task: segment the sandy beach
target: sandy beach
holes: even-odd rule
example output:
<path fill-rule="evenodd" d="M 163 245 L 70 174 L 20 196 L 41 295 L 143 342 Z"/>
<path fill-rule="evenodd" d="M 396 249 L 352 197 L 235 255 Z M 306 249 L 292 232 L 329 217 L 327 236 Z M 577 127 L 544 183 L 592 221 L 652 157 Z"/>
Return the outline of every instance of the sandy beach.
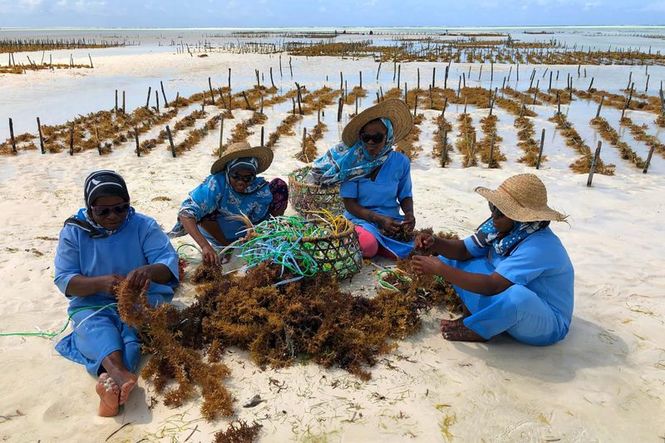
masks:
<path fill-rule="evenodd" d="M 235 398 L 236 418 L 262 424 L 259 441 L 523 441 L 546 442 L 634 441 L 665 442 L 665 254 L 661 245 L 665 212 L 665 157 L 654 153 L 648 174 L 643 174 L 608 144 L 603 144 L 602 159 L 617 166 L 615 176 L 596 175 L 590 188 L 586 186 L 587 176 L 568 169 L 576 156 L 549 120 L 557 106 L 533 106 L 536 135 L 546 128 L 545 154 L 548 158 L 540 170 L 521 164 L 513 115 L 497 108 L 500 148 L 507 158 L 500 169 L 461 166 L 461 154 L 451 151 L 452 163 L 443 169 L 432 155 L 437 111 L 425 109 L 418 146 L 422 149 L 412 164 L 417 227 L 468 235 L 487 217 L 487 202 L 472 191 L 477 185 L 495 187 L 512 174 L 534 171 L 548 187 L 550 206 L 569 215 L 568 222 L 552 225 L 568 251 L 576 271 L 574 316 L 568 338 L 553 346 L 541 348 L 522 345 L 503 335 L 483 345 L 445 342 L 438 331 L 438 319 L 448 315 L 438 308 L 425 315 L 422 331 L 406 340 L 371 369 L 372 379 L 366 383 L 340 369 L 325 369 L 313 363 L 261 371 L 242 350 L 229 349 L 222 360 L 233 370 L 228 385 Z M 67 300 L 53 284 L 53 263 L 58 234 L 65 219 L 83 205 L 82 181 L 94 169 L 111 168 L 125 176 L 135 210 L 154 217 L 166 231 L 172 226 L 183 197 L 207 175 L 220 137 L 217 129 L 183 155 L 173 159 L 166 142 L 138 159 L 131 140 L 100 157 L 94 149 L 70 156 L 67 152 L 41 155 L 38 150 L 0 157 L 0 309 L 1 331 L 59 331 L 66 322 Z M 197 400 L 175 410 L 165 407 L 151 385 L 142 380 L 119 416 L 110 419 L 95 416 L 94 381 L 82 367 L 66 360 L 53 349 L 57 341 L 31 337 L 0 337 L 0 441 L 72 442 L 211 441 L 215 432 L 227 428 L 228 418 L 209 423 L 202 419 Z M 255 68 L 266 74 L 278 61 L 274 55 L 212 53 L 204 59 L 165 51 L 134 53 L 129 51 L 92 51 L 95 68 L 0 76 L 0 138 L 7 138 L 6 117 L 14 118 L 16 132 L 35 131 L 35 116 L 47 124 L 61 123 L 80 114 L 112 107 L 114 89 L 127 90 L 128 110 L 145 103 L 145 90 L 163 80 L 169 97 L 205 90 L 209 78 L 224 87 L 228 68 L 233 68 L 233 92 L 252 87 Z M 355 85 L 358 71 L 364 71 L 368 94 L 359 107 L 371 106 L 377 86 L 391 87 L 391 71 L 375 82 L 376 64 L 371 60 L 293 57 L 294 79 L 286 73 L 275 82 L 284 93 L 297 81 L 310 89 L 339 86 L 339 70 Z M 276 158 L 265 178 L 282 177 L 304 164 L 293 157 L 300 149 L 302 127 L 313 128 L 317 115 L 307 115 L 294 127 L 295 136 L 283 136 L 274 148 Z M 563 109 L 589 146 L 595 147 L 599 136 L 590 124 L 596 105 L 577 100 Z M 345 106 L 341 124 L 336 121 L 337 105 L 326 107 L 323 118 L 329 129 L 317 144 L 319 154 L 337 142 L 354 106 Z M 591 66 L 598 87 L 616 91 L 624 87 L 630 67 Z M 346 287 L 362 297 L 375 293 L 377 268 L 368 265 Z M 265 134 L 272 132 L 291 110 L 291 101 L 266 109 Z M 648 124 L 648 131 L 665 143 L 665 130 L 654 125 L 655 114 L 639 111 L 626 112 L 634 121 Z M 186 280 L 177 291 L 174 304 L 185 307 L 195 299 L 194 287 Z M 413 83 L 417 67 L 429 73 L 433 63 L 409 63 L 402 66 L 401 77 Z M 644 158 L 649 148 L 626 131 L 621 136 Z M 456 133 L 462 106 L 451 105 L 445 115 Z M 227 138 L 235 124 L 251 116 L 251 111 L 234 111 L 234 119 L 226 122 Z M 617 128 L 621 111 L 607 108 L 602 115 Z M 468 107 L 476 127 L 489 110 Z M 664 79 L 664 67 L 650 67 L 651 78 Z M 242 406 L 257 394 L 265 401 L 249 409 Z M 259 128 L 254 126 L 249 143 L 259 143 Z M 155 137 L 163 126 L 153 128 L 141 138 Z M 508 65 L 495 65 L 497 76 L 505 75 Z M 174 240 L 174 246 L 192 241 L 187 237 Z M 206 106 L 210 117 L 222 108 Z M 562 72 L 575 72 L 576 65 L 562 68 Z M 53 58 L 70 56 L 56 51 Z"/>

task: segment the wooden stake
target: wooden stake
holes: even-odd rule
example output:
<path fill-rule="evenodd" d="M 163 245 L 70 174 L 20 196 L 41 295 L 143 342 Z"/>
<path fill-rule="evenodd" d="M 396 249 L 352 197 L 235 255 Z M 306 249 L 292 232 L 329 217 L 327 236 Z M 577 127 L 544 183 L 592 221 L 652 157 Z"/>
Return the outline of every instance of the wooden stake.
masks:
<path fill-rule="evenodd" d="M 10 136 L 12 147 L 12 151 L 13 153 L 17 153 L 16 141 L 15 139 L 13 126 L 13 122 L 12 118 L 9 118 L 9 122 Z"/>
<path fill-rule="evenodd" d="M 213 89 L 211 82 L 211 77 L 208 77 L 209 90 L 211 95 L 211 104 L 214 105 L 215 105 L 215 101 Z M 204 100 L 205 102 L 205 99 Z"/>
<path fill-rule="evenodd" d="M 549 76 L 549 80 L 548 93 L 550 93 L 552 88 L 552 71 L 550 71 Z"/>
<path fill-rule="evenodd" d="M 271 66 L 269 69 L 269 71 L 271 84 L 273 88 L 277 88 L 276 87 L 274 83 L 273 76 L 273 71 Z"/>
<path fill-rule="evenodd" d="M 359 98 L 356 94 L 355 99 L 355 115 L 359 114 L 358 113 L 358 106 Z"/>
<path fill-rule="evenodd" d="M 73 156 L 74 154 L 74 125 L 73 123 L 70 129 L 70 156 Z"/>
<path fill-rule="evenodd" d="M 302 143 L 301 146 L 301 150 L 302 158 L 306 159 L 305 160 L 305 162 L 309 162 L 307 157 L 305 148 L 306 146 L 307 129 L 305 126 L 303 129 Z"/>
<path fill-rule="evenodd" d="M 300 115 L 304 115 L 304 113 L 302 107 L 302 102 L 301 87 L 296 81 L 297 93 L 297 101 L 299 113 Z"/>
<path fill-rule="evenodd" d="M 421 69 L 417 68 L 417 88 L 415 89 L 419 90 L 420 88 L 420 70 Z"/>
<path fill-rule="evenodd" d="M 102 149 L 101 140 L 100 140 L 97 126 L 94 126 L 95 138 L 97 143 L 97 147 L 98 153 L 101 157 L 102 154 Z"/>
<path fill-rule="evenodd" d="M 229 92 L 229 96 L 231 93 L 231 79 L 232 71 L 230 67 L 228 70 L 228 79 L 227 84 Z"/>
<path fill-rule="evenodd" d="M 160 86 L 164 103 L 164 107 L 169 107 L 169 104 L 167 98 L 165 94 L 165 91 L 162 80 L 161 82 L 160 80 Z"/>
<path fill-rule="evenodd" d="M 114 110 L 117 114 L 118 110 L 118 91 L 116 88 L 115 93 L 115 101 Z"/>
<path fill-rule="evenodd" d="M 544 147 L 545 135 L 545 128 L 543 128 L 541 133 L 541 137 L 539 153 L 537 160 L 536 169 L 539 169 L 540 167 L 543 151 Z"/>
<path fill-rule="evenodd" d="M 376 76 L 376 80 L 378 83 L 381 68 L 382 64 L 382 62 L 379 62 L 379 64 L 377 70 Z"/>
<path fill-rule="evenodd" d="M 400 84 L 401 74 L 401 64 L 398 65 L 397 80 L 397 82 L 398 88 L 401 83 Z"/>
<path fill-rule="evenodd" d="M 140 146 L 138 132 L 138 130 L 135 126 L 134 128 L 134 134 L 135 138 L 136 150 L 137 157 L 139 157 L 141 156 L 140 151 Z M 156 93 L 158 92 L 156 91 L 155 91 Z"/>
<path fill-rule="evenodd" d="M 431 92 L 431 88 L 433 88 L 435 87 L 436 73 L 436 67 L 433 67 L 432 70 L 432 81 L 430 90 Z"/>
<path fill-rule="evenodd" d="M 122 111 L 124 115 L 126 112 L 126 105 L 125 107 L 126 102 L 125 97 L 126 99 L 126 93 L 123 89 L 122 94 Z"/>
<path fill-rule="evenodd" d="M 591 92 L 594 81 L 594 77 L 593 76 L 588 87 L 587 92 Z"/>
<path fill-rule="evenodd" d="M 255 72 L 257 84 L 257 88 L 260 88 L 260 73 L 258 69 L 255 69 Z"/>
<path fill-rule="evenodd" d="M 444 90 L 447 89 L 447 84 L 449 73 L 449 66 L 446 66 L 444 76 Z"/>
<path fill-rule="evenodd" d="M 41 153 L 44 154 L 45 154 L 45 148 L 43 135 L 41 127 L 40 118 L 38 117 L 36 118 L 37 122 L 38 130 L 40 145 Z"/>
<path fill-rule="evenodd" d="M 344 102 L 342 97 L 340 97 L 338 101 L 338 105 L 337 120 L 339 122 L 341 122 L 342 118 L 343 106 Z"/>
<path fill-rule="evenodd" d="M 441 163 L 442 168 L 446 168 L 445 167 L 448 161 L 448 147 L 447 132 L 445 128 L 443 130 L 443 145 Z"/>
<path fill-rule="evenodd" d="M 643 170 L 643 174 L 646 174 L 650 165 L 651 161 L 655 148 L 656 144 L 652 144 L 651 148 L 650 148 L 646 162 Z"/>
<path fill-rule="evenodd" d="M 284 77 L 283 76 L 282 65 L 282 57 L 280 53 L 279 58 L 279 64 L 280 78 Z"/>
<path fill-rule="evenodd" d="M 445 113 L 447 106 L 448 100 L 447 96 L 444 100 L 444 104 L 442 110 L 441 117 L 444 118 Z"/>
<path fill-rule="evenodd" d="M 359 86 L 362 90 L 363 86 L 362 75 L 362 71 L 359 71 Z"/>
<path fill-rule="evenodd" d="M 249 110 L 253 110 L 247 96 L 245 91 L 242 91 L 242 95 L 245 101 L 247 109 Z"/>
<path fill-rule="evenodd" d="M 344 91 L 344 84 L 343 73 L 344 72 L 340 71 L 340 91 Z"/>
<path fill-rule="evenodd" d="M 151 87 L 149 86 L 146 102 L 146 104 L 145 108 L 148 109 L 149 109 L 149 101 L 151 97 Z"/>
<path fill-rule="evenodd" d="M 260 146 L 262 147 L 264 146 L 264 142 L 265 128 L 264 126 L 261 127 L 260 138 Z"/>
<path fill-rule="evenodd" d="M 223 152 L 223 144 L 224 124 L 224 118 L 223 113 L 220 117 L 220 133 L 219 140 L 218 153 L 219 157 L 221 157 Z"/>
<path fill-rule="evenodd" d="M 605 95 L 604 94 L 601 96 L 601 100 L 598 106 L 596 114 L 596 118 L 600 117 L 601 110 L 604 102 Z"/>
<path fill-rule="evenodd" d="M 587 183 L 587 187 L 590 187 L 592 185 L 593 175 L 594 175 L 596 166 L 599 158 L 602 145 L 602 141 L 598 140 L 598 144 L 594 154 L 590 168 Z"/>
<path fill-rule="evenodd" d="M 171 131 L 168 125 L 166 126 L 166 130 L 169 142 L 170 145 L 173 158 L 176 158 L 176 151 L 172 136 Z"/>
<path fill-rule="evenodd" d="M 493 168 L 493 155 L 495 140 L 495 134 L 496 133 L 492 132 L 490 142 L 490 153 L 489 157 L 488 168 Z"/>

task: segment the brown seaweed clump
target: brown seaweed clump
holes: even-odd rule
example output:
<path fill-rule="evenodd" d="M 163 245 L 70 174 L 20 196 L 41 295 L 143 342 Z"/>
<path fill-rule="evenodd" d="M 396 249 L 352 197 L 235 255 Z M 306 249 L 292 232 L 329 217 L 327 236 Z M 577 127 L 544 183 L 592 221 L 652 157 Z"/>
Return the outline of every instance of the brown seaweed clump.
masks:
<path fill-rule="evenodd" d="M 256 440 L 262 427 L 263 426 L 255 422 L 251 425 L 248 425 L 244 420 L 239 420 L 236 422 L 231 423 L 226 431 L 220 431 L 215 434 L 214 443 L 251 443 Z"/>
<path fill-rule="evenodd" d="M 202 359 L 201 354 L 186 341 L 184 333 L 198 329 L 188 318 L 181 319 L 182 312 L 177 311 L 175 307 L 165 304 L 155 308 L 148 307 L 145 292 L 138 293 L 127 286 L 126 281 L 117 288 L 119 312 L 123 321 L 141 331 L 144 341 L 144 350 L 153 355 L 140 374 L 153 383 L 157 392 L 164 395 L 164 404 L 170 407 L 179 407 L 194 396 L 196 386 L 200 387 L 203 400 L 201 411 L 206 419 L 213 420 L 220 415 L 229 416 L 233 414 L 232 404 L 233 398 L 222 382 L 230 374 L 230 370 L 223 363 L 206 362 Z M 177 382 L 177 387 L 168 386 L 173 379 Z"/>
<path fill-rule="evenodd" d="M 253 362 L 262 367 L 284 367 L 303 360 L 311 360 L 325 367 L 338 366 L 366 381 L 372 376 L 367 368 L 373 366 L 381 355 L 391 352 L 396 346 L 393 340 L 406 338 L 420 329 L 421 314 L 435 305 L 452 297 L 451 288 L 428 277 L 412 277 L 413 284 L 402 286 L 399 291 L 382 290 L 373 298 L 358 297 L 340 290 L 336 280 L 327 273 L 292 283 L 274 285 L 290 276 L 280 274 L 280 267 L 263 263 L 242 276 L 224 276 L 219 269 L 200 267 L 192 274 L 192 282 L 197 284 L 197 301 L 180 312 L 168 304 L 153 308 L 148 307 L 144 294 L 137 294 L 123 284 L 118 291 L 119 312 L 125 322 L 143 332 L 146 350 L 154 355 L 141 373 L 165 398 L 164 403 L 169 406 L 177 406 L 194 397 L 198 385 L 203 399 L 202 413 L 209 421 L 220 415 L 231 416 L 233 398 L 223 384 L 230 370 L 219 361 L 225 349 L 232 346 L 248 351 Z M 410 272 L 406 261 L 402 266 Z"/>

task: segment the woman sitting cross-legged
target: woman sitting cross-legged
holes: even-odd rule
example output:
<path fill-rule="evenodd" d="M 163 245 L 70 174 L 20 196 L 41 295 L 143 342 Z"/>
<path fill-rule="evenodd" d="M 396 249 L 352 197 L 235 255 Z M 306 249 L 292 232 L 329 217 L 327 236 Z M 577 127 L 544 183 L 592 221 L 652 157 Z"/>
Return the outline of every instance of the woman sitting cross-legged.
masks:
<path fill-rule="evenodd" d="M 408 135 L 414 125 L 408 106 L 399 99 L 388 99 L 365 110 L 356 116 L 345 126 L 342 136 L 342 143 L 330 149 L 315 161 L 308 177 L 309 181 L 322 185 L 340 184 L 340 194 L 345 206 L 345 217 L 354 223 L 364 258 L 371 258 L 378 254 L 394 259 L 407 257 L 413 248 L 413 242 L 410 235 L 415 226 L 409 158 L 393 149 L 394 144 Z"/>
<path fill-rule="evenodd" d="M 483 341 L 505 332 L 521 342 L 532 345 L 550 345 L 563 339 L 568 332 L 573 310 L 574 271 L 566 250 L 559 239 L 549 227 L 550 221 L 564 221 L 566 216 L 548 207 L 546 187 L 534 174 L 520 174 L 507 179 L 495 191 L 480 187 L 475 190 L 489 201 L 491 217 L 482 223 L 475 234 L 463 240 L 452 240 L 436 238 L 428 234 L 421 234 L 416 239 L 416 247 L 430 251 L 440 257 L 414 256 L 412 260 L 414 269 L 418 272 L 438 275 L 453 284 L 467 310 L 467 316 L 454 321 L 441 320 L 441 328 L 444 338 L 455 341 Z"/>
<path fill-rule="evenodd" d="M 91 174 L 85 181 L 84 194 L 86 207 L 67 220 L 61 231 L 55 259 L 55 284 L 70 299 L 68 312 L 75 330 L 57 344 L 56 350 L 66 358 L 84 365 L 89 373 L 98 378 L 96 391 L 100 398 L 98 413 L 102 416 L 116 416 L 120 406 L 125 403 L 137 380 L 136 373 L 140 358 L 140 341 L 136 330 L 122 322 L 117 309 L 114 287 L 126 278 L 133 290 L 147 289 L 148 301 L 152 306 L 171 301 L 174 287 L 178 284 L 178 257 L 169 240 L 154 219 L 136 212 L 130 205 L 129 193 L 122 177 L 113 171 L 101 170 Z"/>
<path fill-rule="evenodd" d="M 189 193 L 189 197 L 182 203 L 178 216 L 178 221 L 169 234 L 172 238 L 189 234 L 202 249 L 204 264 L 220 264 L 219 250 L 242 237 L 246 226 L 242 219 L 246 217 L 251 223 L 256 224 L 270 217 L 283 215 L 288 203 L 288 188 L 285 182 L 278 177 L 270 182 L 256 175 L 267 170 L 273 159 L 272 149 L 265 147 L 252 147 L 246 142 L 239 142 L 229 146 L 211 168 L 211 174 L 202 183 Z"/>

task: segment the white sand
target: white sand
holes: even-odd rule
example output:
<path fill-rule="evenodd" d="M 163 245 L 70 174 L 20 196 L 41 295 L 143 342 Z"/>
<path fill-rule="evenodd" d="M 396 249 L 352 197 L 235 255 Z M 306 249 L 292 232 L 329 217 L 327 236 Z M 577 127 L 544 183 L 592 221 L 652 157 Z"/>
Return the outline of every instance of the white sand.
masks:
<path fill-rule="evenodd" d="M 553 226 L 568 250 L 576 269 L 576 306 L 570 334 L 562 343 L 546 348 L 529 347 L 502 337 L 485 344 L 459 344 L 443 341 L 438 331 L 438 310 L 426 316 L 423 329 L 372 368 L 372 381 L 362 382 L 341 370 L 326 370 L 313 364 L 261 371 L 240 350 L 229 351 L 223 360 L 233 369 L 229 387 L 236 399 L 237 418 L 262 423 L 262 441 L 306 440 L 321 441 L 399 441 L 411 438 L 421 441 L 662 441 L 665 436 L 665 282 L 662 221 L 665 210 L 665 159 L 654 154 L 651 172 L 646 175 L 619 159 L 612 147 L 603 147 L 603 157 L 619 166 L 614 177 L 595 176 L 593 188 L 586 188 L 586 176 L 573 174 L 567 166 L 575 157 L 547 120 L 553 109 L 537 107 L 536 133 L 547 127 L 546 155 L 550 158 L 538 174 L 547 185 L 552 206 L 570 214 L 570 223 Z M 213 134 L 181 158 L 172 159 L 164 144 L 143 158 L 135 158 L 132 142 L 101 158 L 93 151 L 70 156 L 65 153 L 42 156 L 35 152 L 0 158 L 0 295 L 1 331 L 59 330 L 65 322 L 67 302 L 52 283 L 55 242 L 64 219 L 81 206 L 83 178 L 95 168 L 113 168 L 125 176 L 135 207 L 170 229 L 181 200 L 207 174 L 218 135 Z M 153 388 L 142 380 L 121 415 L 111 420 L 97 417 L 94 381 L 82 367 L 59 356 L 53 349 L 55 342 L 37 338 L 0 337 L 0 438 L 4 441 L 102 441 L 123 424 L 130 423 L 108 441 L 183 441 L 199 426 L 189 441 L 210 441 L 214 432 L 227 427 L 228 419 L 209 424 L 201 420 L 196 401 L 173 411 L 160 403 L 149 409 Z M 214 54 L 205 59 L 163 54 L 102 56 L 95 55 L 96 70 L 0 76 L 0 120 L 13 115 L 20 132 L 31 130 L 35 115 L 50 123 L 112 105 L 113 88 L 135 88 L 133 107 L 143 102 L 146 88 L 164 78 L 171 98 L 177 88 L 184 95 L 206 88 L 208 75 L 225 85 L 227 68 L 234 67 L 234 89 L 253 83 L 253 68 L 277 67 L 276 57 Z M 495 186 L 512 174 L 534 170 L 518 164 L 513 118 L 499 110 L 499 132 L 505 139 L 501 149 L 509 158 L 502 170 L 462 169 L 456 153 L 451 168 L 439 169 L 431 156 L 434 111 L 427 111 L 421 141 L 423 149 L 412 170 L 418 226 L 469 234 L 487 214 L 486 202 L 472 191 L 476 185 Z M 322 85 L 327 74 L 333 87 L 339 84 L 339 69 L 352 74 L 364 70 L 367 87 L 376 88 L 374 62 L 322 58 L 294 60 L 295 79 L 312 89 Z M 275 149 L 277 158 L 266 176 L 283 176 L 301 164 L 294 159 L 303 126 L 298 125 L 295 136 L 282 138 Z M 593 67 L 597 82 L 616 89 L 623 87 L 625 69 Z M 592 147 L 596 136 L 587 124 L 592 115 L 573 104 L 569 116 Z M 329 130 L 318 146 L 321 151 L 340 137 L 334 106 L 325 113 Z M 360 294 L 373 292 L 374 269 L 369 266 L 350 286 Z M 266 132 L 270 132 L 288 112 L 290 104 L 267 110 Z M 175 296 L 178 304 L 191 303 L 195 291 L 186 283 Z M 413 83 L 416 63 L 402 68 L 402 77 Z M 266 401 L 253 408 L 241 407 L 257 393 Z M 637 122 L 653 122 L 652 114 L 631 113 Z M 384 64 L 383 91 L 390 87 L 392 74 Z M 303 124 L 311 129 L 317 116 L 306 116 Z M 462 110 L 452 106 L 447 114 L 450 121 Z M 283 87 L 292 85 L 286 67 Z M 474 124 L 486 111 L 474 111 Z M 364 107 L 375 97 L 372 88 Z M 157 196 L 169 197 L 169 201 L 153 201 Z M 426 73 L 431 64 L 420 64 Z M 249 141 L 258 142 L 258 131 Z"/>

